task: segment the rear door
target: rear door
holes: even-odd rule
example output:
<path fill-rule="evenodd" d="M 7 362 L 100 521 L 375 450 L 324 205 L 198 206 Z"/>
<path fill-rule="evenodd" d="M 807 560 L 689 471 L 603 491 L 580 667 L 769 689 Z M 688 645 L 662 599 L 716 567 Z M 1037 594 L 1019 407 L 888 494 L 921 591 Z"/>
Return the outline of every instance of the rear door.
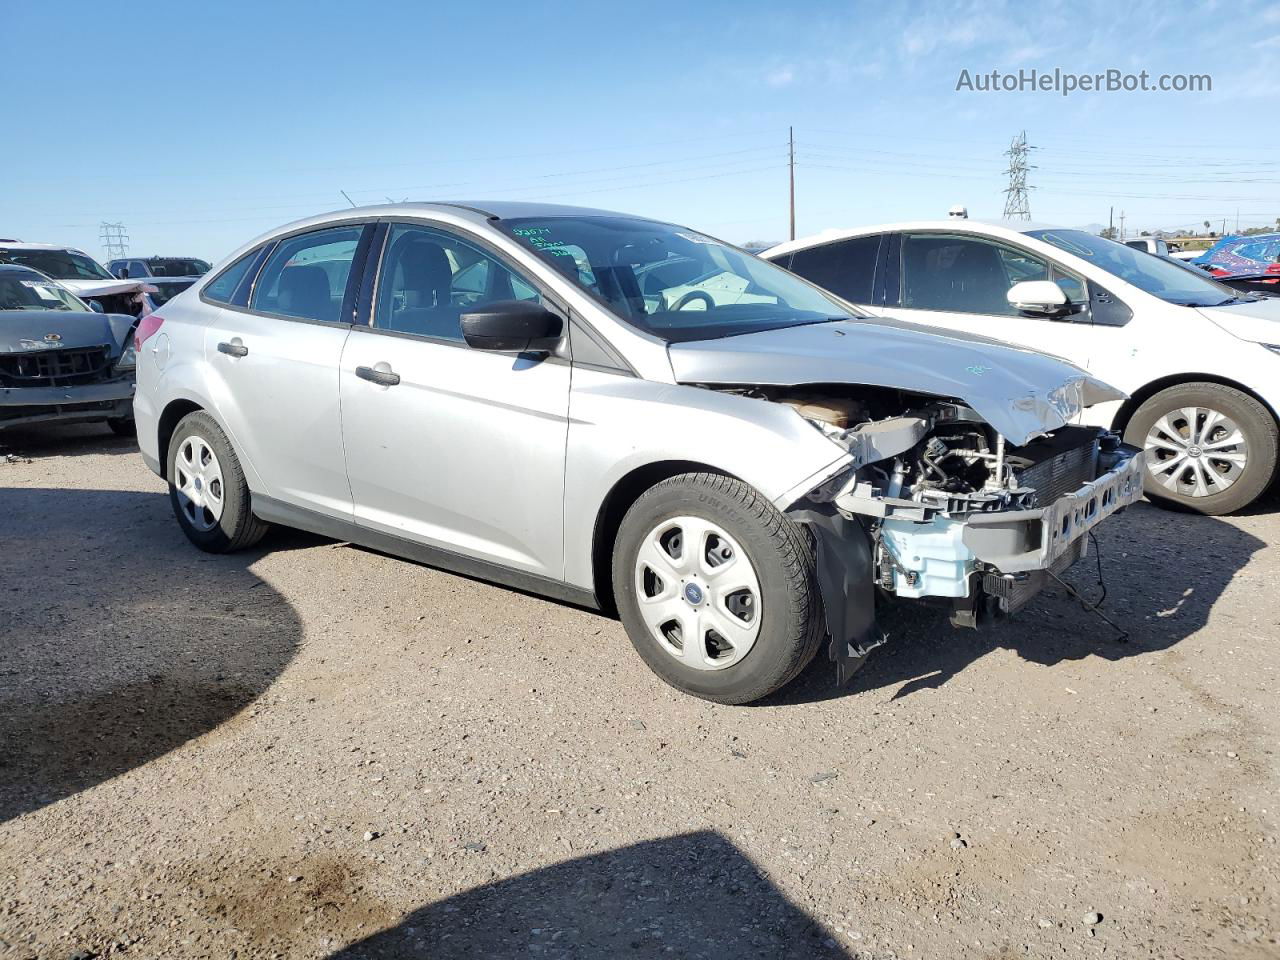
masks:
<path fill-rule="evenodd" d="M 853 304 L 869 306 L 877 303 L 877 289 L 883 285 L 877 283 L 881 260 L 881 248 L 886 235 L 875 234 L 840 240 L 796 251 L 773 261 Z"/>
<path fill-rule="evenodd" d="M 267 487 L 265 494 L 287 504 L 350 520 L 352 509 L 343 453 L 339 401 L 339 363 L 350 329 L 355 300 L 353 263 L 362 257 L 372 237 L 373 224 L 352 223 L 301 232 L 276 241 L 258 272 L 245 306 L 219 305 L 213 322 L 206 331 L 205 356 L 221 395 L 216 398 L 218 412 L 236 447 L 249 460 Z"/>
<path fill-rule="evenodd" d="M 459 318 L 467 307 L 495 300 L 546 300 L 536 287 L 481 240 L 449 228 L 419 223 L 390 223 L 386 235 L 371 287 L 371 325 L 353 328 L 342 357 L 341 382 L 343 435 L 356 523 L 375 530 L 555 580 L 563 578 L 563 495 L 571 367 L 565 358 L 515 356 L 471 349 L 463 340 Z"/>

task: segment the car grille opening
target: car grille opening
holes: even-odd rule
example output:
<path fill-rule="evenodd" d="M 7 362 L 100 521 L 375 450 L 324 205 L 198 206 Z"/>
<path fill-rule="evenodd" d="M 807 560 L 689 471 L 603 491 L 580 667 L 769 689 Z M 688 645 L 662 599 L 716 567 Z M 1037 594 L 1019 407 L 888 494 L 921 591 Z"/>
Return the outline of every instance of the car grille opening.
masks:
<path fill-rule="evenodd" d="M 57 348 L 0 354 L 0 385 L 12 387 L 69 386 L 102 381 L 109 378 L 111 363 L 111 347 L 105 344 L 86 348 Z"/>

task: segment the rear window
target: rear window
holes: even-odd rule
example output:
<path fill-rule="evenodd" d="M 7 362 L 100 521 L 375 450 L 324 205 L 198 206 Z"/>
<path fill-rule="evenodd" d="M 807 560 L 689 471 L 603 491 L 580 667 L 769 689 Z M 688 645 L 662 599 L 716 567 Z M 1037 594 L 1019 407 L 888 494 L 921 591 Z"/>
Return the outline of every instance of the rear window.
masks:
<path fill-rule="evenodd" d="M 205 299 L 219 303 L 231 303 L 237 290 L 261 252 L 260 248 L 246 254 L 231 264 L 205 286 L 201 293 Z"/>
<path fill-rule="evenodd" d="M 791 271 L 850 302 L 868 304 L 872 302 L 874 272 L 880 244 L 880 234 L 839 241 L 793 252 L 789 267 Z"/>

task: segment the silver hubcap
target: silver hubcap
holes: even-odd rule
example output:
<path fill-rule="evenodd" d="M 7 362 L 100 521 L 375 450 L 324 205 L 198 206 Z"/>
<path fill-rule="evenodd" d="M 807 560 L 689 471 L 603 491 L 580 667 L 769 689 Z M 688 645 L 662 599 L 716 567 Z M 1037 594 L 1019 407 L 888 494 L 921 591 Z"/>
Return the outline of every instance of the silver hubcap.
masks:
<path fill-rule="evenodd" d="M 652 636 L 666 652 L 691 668 L 703 670 L 724 669 L 742 660 L 758 638 L 762 613 L 759 582 L 750 558 L 735 540 L 718 525 L 705 519 L 685 516 L 668 519 L 653 529 L 643 542 L 636 558 L 634 581 L 640 612 Z"/>
<path fill-rule="evenodd" d="M 190 436 L 183 439 L 175 460 L 175 473 L 174 484 L 180 507 L 191 525 L 201 531 L 208 531 L 218 523 L 224 508 L 224 486 L 220 465 L 213 450 L 202 437 Z"/>
<path fill-rule="evenodd" d="M 1207 497 L 1222 493 L 1241 477 L 1248 463 L 1247 441 L 1237 424 L 1223 413 L 1204 407 L 1185 407 L 1171 411 L 1158 419 L 1149 432 L 1145 441 L 1147 468 L 1155 482 L 1167 491 L 1190 497 Z"/>

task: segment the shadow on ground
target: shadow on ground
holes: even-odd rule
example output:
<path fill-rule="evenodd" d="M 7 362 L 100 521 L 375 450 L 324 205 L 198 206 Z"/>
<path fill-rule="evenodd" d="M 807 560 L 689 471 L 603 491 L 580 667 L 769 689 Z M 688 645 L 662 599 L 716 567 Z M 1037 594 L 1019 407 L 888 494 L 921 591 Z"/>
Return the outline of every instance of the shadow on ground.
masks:
<path fill-rule="evenodd" d="M 198 552 L 181 534 L 164 493 L 9 487 L 0 496 L 0 822 L 49 804 L 133 769 L 215 728 L 255 699 L 290 661 L 301 635 L 300 621 L 289 604 L 249 570 L 260 551 L 217 557 Z M 289 542 L 273 539 L 267 550 L 289 549 Z"/>
<path fill-rule="evenodd" d="M 844 687 L 835 687 L 834 670 L 823 651 L 795 683 L 759 703 L 763 706 L 814 702 L 893 686 L 895 700 L 923 689 L 938 688 L 994 649 L 1012 649 L 1026 660 L 1047 666 L 1093 656 L 1114 661 L 1170 648 L 1200 630 L 1226 587 L 1265 543 L 1221 518 L 1162 510 L 1143 501 L 1098 527 L 1098 534 L 1107 598 L 1103 610 L 1131 635 L 1126 643 L 1117 642 L 1115 631 L 1053 584 L 1015 616 L 974 631 L 951 628 L 945 612 L 904 603 L 884 608 L 880 624 L 890 641 L 872 654 L 866 666 Z M 1072 569 L 1062 578 L 1091 600 L 1101 595 L 1094 551 Z"/>
<path fill-rule="evenodd" d="M 38 459 L 53 456 L 72 456 L 86 453 L 101 454 L 138 454 L 136 438 L 116 436 L 105 423 L 64 424 L 50 423 L 6 428 L 0 431 L 0 462 L 8 455 L 22 459 Z"/>
<path fill-rule="evenodd" d="M 639 844 L 579 858 L 485 885 L 420 909 L 394 927 L 333 954 L 333 960 L 371 960 L 375 958 L 429 957 L 433 960 L 539 958 L 573 958 L 577 960 L 613 960 L 617 958 L 767 958 L 781 960 L 849 957 L 827 930 L 786 898 L 734 845 L 716 832 L 704 831 Z"/>

